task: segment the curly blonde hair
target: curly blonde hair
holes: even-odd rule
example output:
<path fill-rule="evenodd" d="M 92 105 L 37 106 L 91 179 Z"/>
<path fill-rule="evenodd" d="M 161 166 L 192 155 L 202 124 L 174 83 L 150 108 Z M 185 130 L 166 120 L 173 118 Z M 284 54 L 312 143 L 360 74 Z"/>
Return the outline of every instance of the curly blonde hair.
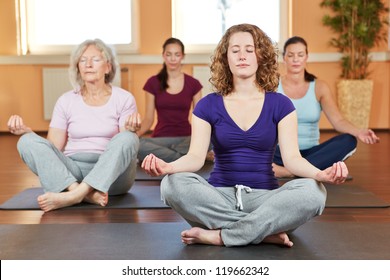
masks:
<path fill-rule="evenodd" d="M 218 94 L 225 96 L 229 94 L 233 91 L 233 77 L 228 63 L 227 52 L 228 50 L 230 37 L 237 32 L 247 32 L 251 34 L 253 38 L 257 60 L 259 66 L 256 73 L 256 80 L 260 88 L 266 91 L 275 91 L 279 83 L 278 60 L 278 52 L 276 47 L 266 33 L 262 31 L 259 27 L 249 24 L 239 24 L 230 27 L 219 42 L 211 59 L 211 67 L 210 65 L 211 75 L 210 82 Z"/>

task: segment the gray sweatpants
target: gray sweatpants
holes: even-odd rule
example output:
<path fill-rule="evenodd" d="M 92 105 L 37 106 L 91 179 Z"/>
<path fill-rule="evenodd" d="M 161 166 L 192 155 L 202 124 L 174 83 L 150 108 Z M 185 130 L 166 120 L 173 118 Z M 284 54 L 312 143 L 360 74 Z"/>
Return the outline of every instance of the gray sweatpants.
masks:
<path fill-rule="evenodd" d="M 162 159 L 167 162 L 170 162 L 175 160 L 186 154 L 188 152 L 191 138 L 189 135 L 185 137 L 144 137 L 140 138 L 140 146 L 139 150 L 138 159 L 142 162 L 145 157 L 151 153 Z"/>
<path fill-rule="evenodd" d="M 229 187 L 213 187 L 202 177 L 193 173 L 184 172 L 165 176 L 161 184 L 161 193 L 166 204 L 170 206 L 192 225 L 210 229 L 221 229 L 221 236 L 225 246 L 240 246 L 250 244 L 258 244 L 266 237 L 276 233 L 292 231 L 315 216 L 321 214 L 325 206 L 326 190 L 323 184 L 311 179 L 296 179 L 288 182 L 276 190 L 265 190 L 253 189 L 240 185 Z"/>
<path fill-rule="evenodd" d="M 114 136 L 108 144 L 104 153 L 100 154 L 94 153 L 80 153 L 67 157 L 50 142 L 46 139 L 34 133 L 29 133 L 22 135 L 18 142 L 17 147 L 20 155 L 22 159 L 27 165 L 39 178 L 42 186 L 45 192 L 62 192 L 73 183 L 83 181 L 95 189 L 104 192 L 108 192 L 109 195 L 116 195 L 128 192 L 134 183 L 135 178 L 137 161 L 136 159 L 139 146 L 138 136 L 134 133 L 126 131 Z"/>

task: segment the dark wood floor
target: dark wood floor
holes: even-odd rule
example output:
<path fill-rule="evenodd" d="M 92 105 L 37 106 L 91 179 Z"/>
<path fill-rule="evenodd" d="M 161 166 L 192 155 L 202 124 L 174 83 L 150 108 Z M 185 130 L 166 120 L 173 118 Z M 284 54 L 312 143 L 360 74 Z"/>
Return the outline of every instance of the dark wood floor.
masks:
<path fill-rule="evenodd" d="M 39 211 L 0 210 L 0 224 L 63 224 L 70 223 L 74 224 L 81 223 L 127 223 L 170 222 L 183 221 L 181 217 L 169 209 L 148 210 L 120 209 L 102 209 L 95 210 L 59 210 L 46 213 Z M 379 144 L 373 145 L 358 144 L 358 149 L 354 156 L 346 161 L 353 179 L 347 183 L 361 186 L 389 203 L 390 200 L 390 131 L 381 131 L 377 133 L 382 140 Z M 39 185 L 39 180 L 24 164 L 17 154 L 16 145 L 18 137 L 4 133 L 0 135 L 0 204 L 24 189 Z M 322 221 L 336 221 L 381 222 L 390 222 L 390 208 L 326 208 L 322 216 L 315 218 Z M 323 141 L 335 133 L 326 131 L 321 133 Z"/>

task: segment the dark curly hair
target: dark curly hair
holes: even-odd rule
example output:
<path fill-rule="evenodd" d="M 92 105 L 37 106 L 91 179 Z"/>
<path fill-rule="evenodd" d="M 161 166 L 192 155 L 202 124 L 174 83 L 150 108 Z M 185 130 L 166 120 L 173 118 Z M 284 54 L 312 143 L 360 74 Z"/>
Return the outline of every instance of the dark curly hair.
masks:
<path fill-rule="evenodd" d="M 233 78 L 229 67 L 227 55 L 230 37 L 237 32 L 247 32 L 251 34 L 253 38 L 257 60 L 259 66 L 256 73 L 256 80 L 259 87 L 266 91 L 275 91 L 279 83 L 278 60 L 278 52 L 276 47 L 266 33 L 262 31 L 259 27 L 249 24 L 239 24 L 231 27 L 227 30 L 217 46 L 211 60 L 211 76 L 210 81 L 217 93 L 224 96 L 227 95 L 233 91 Z"/>

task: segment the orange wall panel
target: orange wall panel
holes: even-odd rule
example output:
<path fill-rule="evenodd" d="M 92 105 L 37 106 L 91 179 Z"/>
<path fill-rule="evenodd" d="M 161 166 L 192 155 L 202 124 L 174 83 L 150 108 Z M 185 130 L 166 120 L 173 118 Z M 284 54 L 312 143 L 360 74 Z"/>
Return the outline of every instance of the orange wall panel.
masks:
<path fill-rule="evenodd" d="M 337 50 L 329 45 L 329 41 L 332 37 L 336 37 L 336 34 L 331 31 L 329 27 L 322 25 L 322 19 L 324 15 L 333 13 L 329 8 L 321 8 L 320 3 L 324 0 L 291 0 L 292 4 L 292 36 L 296 35 L 305 38 L 308 42 L 310 52 L 322 53 L 331 52 L 337 52 Z M 373 51 L 387 50 L 387 44 L 383 41 L 379 47 L 375 47 Z M 389 5 L 389 0 L 384 0 L 385 5 Z"/>
<path fill-rule="evenodd" d="M 331 52 L 336 51 L 328 45 L 329 38 L 333 35 L 331 31 L 326 27 L 322 25 L 322 17 L 328 12 L 324 9 L 320 8 L 320 4 L 322 0 L 300 0 L 296 1 L 292 1 L 292 36 L 300 36 L 307 40 L 309 47 L 309 52 L 323 53 L 324 52 Z"/>
<path fill-rule="evenodd" d="M 1 0 L 0 3 L 0 54 L 12 55 L 17 54 L 17 33 L 15 13 L 15 0 Z"/>
<path fill-rule="evenodd" d="M 141 44 L 140 49 L 140 53 L 145 54 L 152 54 L 161 53 L 161 47 L 164 41 L 168 38 L 172 36 L 171 19 L 171 0 L 141 0 L 140 3 L 140 38 Z"/>
<path fill-rule="evenodd" d="M 42 67 L 33 65 L 20 65 L 16 66 L 10 65 L 0 65 L 0 102 L 1 106 L 0 117 L 1 122 L 0 127 L 1 131 L 7 130 L 6 122 L 11 114 L 18 114 L 22 116 L 26 125 L 31 126 L 34 130 L 41 131 L 47 130 L 48 126 L 48 122 L 44 120 L 43 113 L 43 101 L 42 78 Z"/>

